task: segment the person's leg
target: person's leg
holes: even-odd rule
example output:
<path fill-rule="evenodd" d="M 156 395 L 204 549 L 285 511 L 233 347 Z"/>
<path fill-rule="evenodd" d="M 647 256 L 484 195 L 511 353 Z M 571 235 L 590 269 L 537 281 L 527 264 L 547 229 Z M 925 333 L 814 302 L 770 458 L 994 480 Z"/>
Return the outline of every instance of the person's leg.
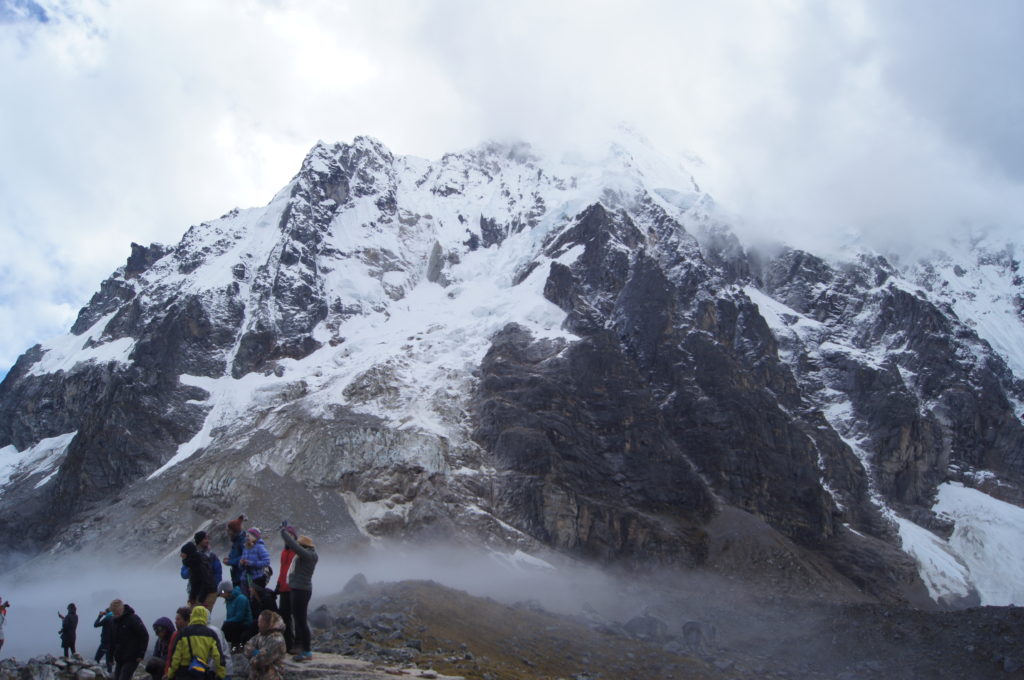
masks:
<path fill-rule="evenodd" d="M 242 631 L 245 627 L 243 623 L 237 622 L 225 622 L 222 626 L 222 630 L 227 641 L 233 646 L 241 643 Z"/>
<path fill-rule="evenodd" d="M 131 680 L 138 665 L 138 661 L 131 659 L 133 660 L 118 663 L 118 670 L 115 674 L 115 680 Z"/>
<path fill-rule="evenodd" d="M 102 644 L 100 644 L 96 652 L 94 660 L 98 665 L 106 651 Z"/>
<path fill-rule="evenodd" d="M 286 642 L 286 648 L 290 653 L 293 649 L 295 644 L 293 616 L 290 591 L 284 591 L 279 594 L 279 614 L 284 621 L 285 625 L 284 637 Z"/>
<path fill-rule="evenodd" d="M 295 624 L 295 630 L 296 644 L 303 652 L 307 652 L 311 651 L 311 633 L 308 623 L 308 607 L 312 593 L 310 590 L 304 590 L 292 589 L 291 596 L 292 612 Z"/>
<path fill-rule="evenodd" d="M 212 613 L 214 606 L 217 602 L 218 598 L 216 591 L 215 591 L 206 596 L 204 601 L 204 605 L 207 610 Z"/>

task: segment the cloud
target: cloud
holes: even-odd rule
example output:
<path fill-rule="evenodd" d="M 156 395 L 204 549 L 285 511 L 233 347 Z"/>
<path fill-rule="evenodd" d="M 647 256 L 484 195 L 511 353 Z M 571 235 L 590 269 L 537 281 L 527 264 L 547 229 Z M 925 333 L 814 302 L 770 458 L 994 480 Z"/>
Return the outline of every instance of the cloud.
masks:
<path fill-rule="evenodd" d="M 1021 83 L 1014 70 L 1023 55 L 1012 33 L 1024 10 L 1008 0 L 967 8 L 948 1 L 889 3 L 874 0 L 826 4 L 803 0 L 688 2 L 649 0 L 627 4 L 599 1 L 488 3 L 453 0 L 433 2 L 204 2 L 9 0 L 0 3 L 0 85 L 6 96 L 0 111 L 0 223 L 5 245 L 0 257 L 0 364 L 7 366 L 32 343 L 67 330 L 70 315 L 129 254 L 129 242 L 176 242 L 189 225 L 241 206 L 261 205 L 288 181 L 315 140 L 345 141 L 360 133 L 376 136 L 397 152 L 432 157 L 495 137 L 520 138 L 551 147 L 593 144 L 613 122 L 628 121 L 665 148 L 690 151 L 705 159 L 697 180 L 736 215 L 738 229 L 748 234 L 768 233 L 812 247 L 833 247 L 854 235 L 873 244 L 897 247 L 969 225 L 997 225 L 1019 234 L 1022 199 Z"/>

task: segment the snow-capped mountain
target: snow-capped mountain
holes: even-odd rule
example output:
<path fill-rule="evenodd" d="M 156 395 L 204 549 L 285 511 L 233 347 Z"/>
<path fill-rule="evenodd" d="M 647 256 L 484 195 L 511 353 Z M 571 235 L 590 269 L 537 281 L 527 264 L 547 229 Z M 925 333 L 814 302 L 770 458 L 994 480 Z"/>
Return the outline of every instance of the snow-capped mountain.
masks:
<path fill-rule="evenodd" d="M 134 245 L 127 263 L 102 284 L 67 335 L 32 348 L 20 358 L 0 387 L 0 540 L 42 553 L 89 549 L 114 527 L 156 555 L 171 552 L 193 531 L 242 512 L 266 524 L 286 515 L 329 541 L 448 540 L 482 544 L 506 553 L 697 565 L 720 571 L 785 567 L 810 584 L 894 600 L 930 597 L 948 604 L 1024 602 L 1021 561 L 993 570 L 990 556 L 1024 543 L 1019 517 L 1024 477 L 1024 302 L 1014 245 L 974 241 L 907 265 L 864 251 L 841 261 L 781 247 L 770 252 L 745 248 L 685 167 L 626 133 L 601 160 L 543 158 L 527 145 L 490 144 L 434 162 L 395 155 L 373 139 L 313 147 L 296 177 L 263 208 L 236 210 L 190 229 L 175 247 Z"/>

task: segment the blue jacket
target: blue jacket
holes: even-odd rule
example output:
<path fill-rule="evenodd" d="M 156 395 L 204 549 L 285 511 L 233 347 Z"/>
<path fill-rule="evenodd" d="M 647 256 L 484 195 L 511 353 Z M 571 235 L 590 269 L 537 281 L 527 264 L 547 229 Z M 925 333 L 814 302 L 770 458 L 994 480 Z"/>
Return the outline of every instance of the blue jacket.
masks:
<path fill-rule="evenodd" d="M 253 621 L 253 613 L 248 599 L 242 592 L 240 587 L 235 586 L 231 594 L 226 600 L 227 613 L 226 614 L 225 623 L 229 623 L 239 622 L 247 625 L 251 625 Z"/>
<path fill-rule="evenodd" d="M 245 540 L 246 532 L 238 532 L 232 540 L 230 550 L 227 558 L 231 573 L 233 583 L 237 585 L 241 582 L 240 575 L 239 560 L 241 559 L 245 546 Z"/>
<path fill-rule="evenodd" d="M 243 573 L 249 573 L 255 578 L 263 575 L 263 569 L 270 565 L 271 561 L 269 552 L 262 539 L 258 539 L 251 548 L 244 548 L 241 559 L 246 560 L 247 564 L 242 567 Z"/>

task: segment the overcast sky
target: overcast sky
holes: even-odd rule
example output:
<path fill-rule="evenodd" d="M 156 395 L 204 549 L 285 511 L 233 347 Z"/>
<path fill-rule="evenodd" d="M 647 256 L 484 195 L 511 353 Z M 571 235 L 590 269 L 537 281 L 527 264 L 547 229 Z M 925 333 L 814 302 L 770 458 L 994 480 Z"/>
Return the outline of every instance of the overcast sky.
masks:
<path fill-rule="evenodd" d="M 543 145 L 591 142 L 609 123 L 629 122 L 666 149 L 686 150 L 704 159 L 696 180 L 735 215 L 740 230 L 772 233 L 806 245 L 833 243 L 856 234 L 877 246 L 931 240 L 935 234 L 992 226 L 1019 235 L 1024 209 L 1024 2 L 925 0 L 723 0 L 486 2 L 482 0 L 294 1 L 0 0 L 0 375 L 31 344 L 66 331 L 80 307 L 129 253 L 131 241 L 176 243 L 188 226 L 241 206 L 263 205 L 294 173 L 315 141 L 350 141 L 356 134 L 374 135 L 397 153 L 435 158 L 495 138 L 520 138 Z"/>

